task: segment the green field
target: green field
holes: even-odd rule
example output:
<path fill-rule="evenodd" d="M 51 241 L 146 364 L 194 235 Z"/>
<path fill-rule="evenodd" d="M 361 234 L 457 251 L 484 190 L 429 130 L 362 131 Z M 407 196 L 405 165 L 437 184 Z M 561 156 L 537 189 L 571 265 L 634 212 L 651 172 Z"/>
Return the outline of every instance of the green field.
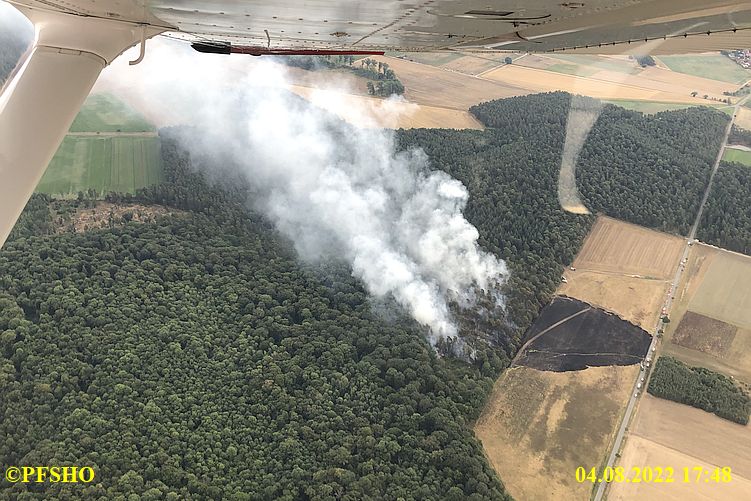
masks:
<path fill-rule="evenodd" d="M 663 62 L 670 70 L 677 72 L 730 83 L 741 84 L 751 79 L 751 71 L 746 70 L 728 58 L 719 54 L 711 54 L 713 55 L 675 56 L 659 56 L 659 60 Z"/>
<path fill-rule="evenodd" d="M 627 109 L 637 111 L 647 114 L 654 114 L 663 111 L 670 111 L 683 109 L 696 106 L 692 104 L 682 103 L 629 100 L 610 99 L 603 102 L 626 108 Z M 731 106 L 715 104 L 708 104 L 704 106 L 716 109 L 727 114 L 731 114 L 733 107 Z"/>
<path fill-rule="evenodd" d="M 102 196 L 108 192 L 134 193 L 136 189 L 155 184 L 163 179 L 160 154 L 160 143 L 158 137 L 111 137 L 67 136 L 61 145 L 37 187 L 37 191 L 55 196 L 71 197 L 92 187 Z"/>
<path fill-rule="evenodd" d="M 652 114 L 664 111 L 669 111 L 683 109 L 691 107 L 694 105 L 683 103 L 657 102 L 651 101 L 620 100 L 615 99 L 610 99 L 603 102 L 626 108 L 625 109 L 637 111 L 647 114 Z"/>
<path fill-rule="evenodd" d="M 109 94 L 94 94 L 89 96 L 70 128 L 70 132 L 136 132 L 155 131 L 155 127 L 142 116 L 121 101 Z"/>
<path fill-rule="evenodd" d="M 723 155 L 723 160 L 730 162 L 737 162 L 746 165 L 751 166 L 751 152 L 741 150 L 732 148 L 727 148 Z"/>
<path fill-rule="evenodd" d="M 163 179 L 160 149 L 160 140 L 153 126 L 142 116 L 112 95 L 96 94 L 89 97 L 74 121 L 68 133 L 49 165 L 37 188 L 38 192 L 65 198 L 76 196 L 79 191 L 94 189 L 101 195 L 111 192 L 134 193 L 137 189 L 158 183 Z"/>

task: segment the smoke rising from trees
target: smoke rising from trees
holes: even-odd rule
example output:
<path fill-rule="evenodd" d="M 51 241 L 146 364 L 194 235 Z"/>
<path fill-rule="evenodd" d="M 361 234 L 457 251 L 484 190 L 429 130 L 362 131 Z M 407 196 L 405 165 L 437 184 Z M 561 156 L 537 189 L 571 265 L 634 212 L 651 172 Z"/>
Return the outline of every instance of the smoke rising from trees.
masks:
<path fill-rule="evenodd" d="M 441 336 L 456 336 L 457 330 L 448 307 L 449 298 L 473 297 L 476 288 L 488 290 L 502 284 L 508 272 L 505 263 L 478 248 L 478 231 L 462 215 L 469 196 L 466 187 L 442 171 L 430 171 L 427 158 L 422 151 L 397 152 L 391 131 L 352 127 L 320 108 L 336 109 L 337 92 L 314 92 L 309 103 L 290 93 L 285 67 L 266 60 L 195 54 L 171 43 L 151 41 L 145 61 L 133 69 L 123 64 L 127 54 L 103 75 L 104 83 L 137 90 L 139 101 L 156 109 L 180 110 L 183 122 L 199 126 L 202 137 L 189 146 L 198 154 L 214 158 L 228 158 L 241 169 L 254 189 L 253 201 L 294 244 L 302 259 L 313 260 L 333 255 L 349 260 L 354 274 L 364 282 L 371 295 L 394 297 L 419 323 L 429 327 L 433 343 Z M 363 113 L 390 113 L 389 100 Z"/>

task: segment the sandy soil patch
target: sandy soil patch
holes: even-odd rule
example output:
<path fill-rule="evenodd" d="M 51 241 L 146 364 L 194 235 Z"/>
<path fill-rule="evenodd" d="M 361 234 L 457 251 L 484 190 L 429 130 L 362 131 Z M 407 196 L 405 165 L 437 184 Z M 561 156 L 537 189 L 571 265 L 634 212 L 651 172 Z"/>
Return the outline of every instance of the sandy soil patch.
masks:
<path fill-rule="evenodd" d="M 586 465 L 599 466 L 604 459 L 629 395 L 631 385 L 637 374 L 638 366 L 590 368 L 582 371 L 559 373 L 545 372 L 525 367 L 508 369 L 496 383 L 483 413 L 474 428 L 485 449 L 491 463 L 501 477 L 509 492 L 517 499 L 588 499 L 592 484 L 578 484 L 575 479 L 575 468 Z"/>
<path fill-rule="evenodd" d="M 672 276 L 679 261 L 684 242 L 683 238 L 669 235 L 606 217 L 599 217 L 577 257 L 574 266 L 578 269 L 661 279 L 667 279 Z"/>

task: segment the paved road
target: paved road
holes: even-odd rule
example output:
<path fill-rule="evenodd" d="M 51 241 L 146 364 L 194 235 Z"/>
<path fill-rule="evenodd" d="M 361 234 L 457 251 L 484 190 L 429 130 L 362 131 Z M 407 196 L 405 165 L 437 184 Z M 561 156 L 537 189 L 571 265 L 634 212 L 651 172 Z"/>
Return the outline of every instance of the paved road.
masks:
<path fill-rule="evenodd" d="M 732 117 L 727 127 L 705 191 L 693 225 L 690 232 L 668 294 L 664 303 L 665 311 L 669 314 L 672 304 L 674 289 L 680 282 L 684 268 L 683 263 L 687 260 L 690 248 L 695 238 L 714 179 L 724 153 L 729 135 L 737 113 L 740 107 L 751 96 L 747 96 L 737 102 L 733 109 Z M 637 403 L 648 383 L 648 367 L 642 367 L 634 384 L 628 404 L 605 467 L 614 467 L 616 456 L 622 447 L 626 431 Z M 657 334 L 662 322 L 659 319 L 649 348 L 648 356 L 655 362 L 653 355 L 656 351 L 658 340 Z M 598 501 L 602 500 L 608 485 L 604 482 L 598 484 L 594 500 Z M 636 389 L 643 378 L 645 382 L 641 390 Z"/>

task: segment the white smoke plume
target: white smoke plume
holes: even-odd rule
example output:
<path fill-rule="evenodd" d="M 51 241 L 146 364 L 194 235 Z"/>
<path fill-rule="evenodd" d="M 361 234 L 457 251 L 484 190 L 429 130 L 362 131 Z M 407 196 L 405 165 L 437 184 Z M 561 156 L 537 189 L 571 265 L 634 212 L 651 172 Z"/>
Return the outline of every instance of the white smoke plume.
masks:
<path fill-rule="evenodd" d="M 319 108 L 336 109 L 342 92 L 314 91 L 310 98 L 317 108 L 289 93 L 288 69 L 271 61 L 239 56 L 199 55 L 183 45 L 161 41 L 151 41 L 144 62 L 135 67 L 127 67 L 128 53 L 103 74 L 100 89 L 118 90 L 153 117 L 161 109 L 171 114 L 169 122 L 194 124 L 209 132 L 201 147 L 210 144 L 205 154 L 216 156 L 228 155 L 241 167 L 260 199 L 255 201 L 282 233 L 292 239 L 301 258 L 311 260 L 330 255 L 345 257 L 372 295 L 394 297 L 419 323 L 430 328 L 433 343 L 442 336 L 457 336 L 457 329 L 448 307 L 448 296 L 472 297 L 475 288 L 490 290 L 504 281 L 508 270 L 503 262 L 478 248 L 478 232 L 462 215 L 470 194 L 461 183 L 442 172 L 429 170 L 427 157 L 420 151 L 396 152 L 393 132 L 374 128 L 357 128 L 333 118 Z M 368 104 L 361 112 L 364 120 L 377 113 L 394 113 L 394 107 L 403 105 L 397 100 L 365 100 Z"/>

